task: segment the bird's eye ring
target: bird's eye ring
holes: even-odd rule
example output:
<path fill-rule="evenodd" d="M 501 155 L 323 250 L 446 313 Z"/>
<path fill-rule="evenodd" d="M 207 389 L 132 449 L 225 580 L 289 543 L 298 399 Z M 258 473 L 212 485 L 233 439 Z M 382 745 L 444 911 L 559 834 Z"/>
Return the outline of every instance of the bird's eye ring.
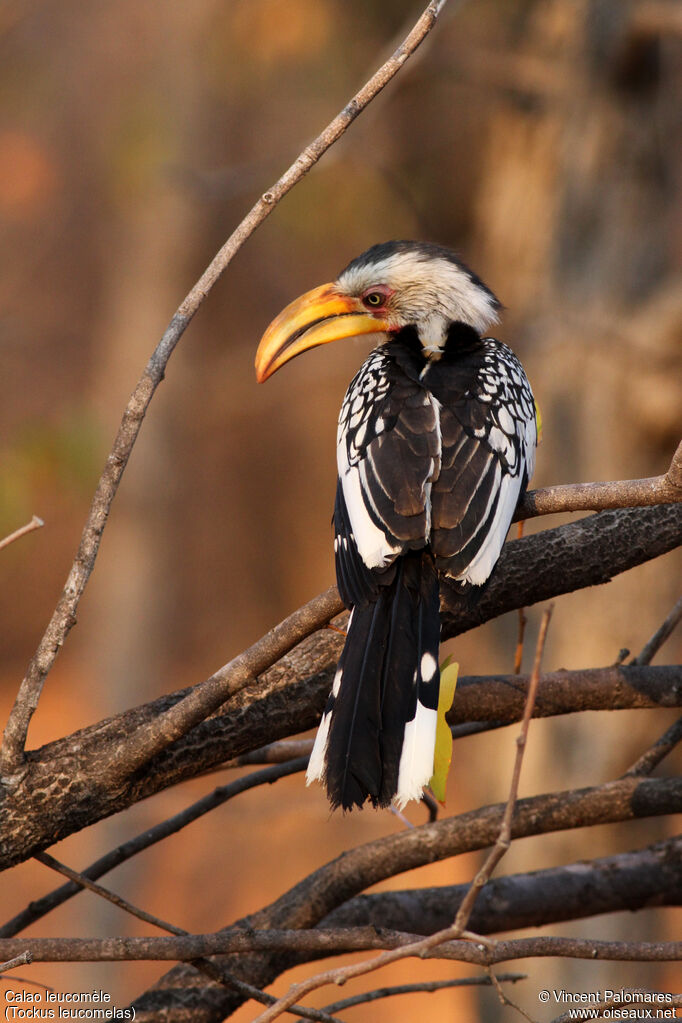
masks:
<path fill-rule="evenodd" d="M 385 297 L 380 291 L 371 291 L 363 296 L 362 301 L 366 306 L 376 308 L 382 305 L 385 301 Z"/>

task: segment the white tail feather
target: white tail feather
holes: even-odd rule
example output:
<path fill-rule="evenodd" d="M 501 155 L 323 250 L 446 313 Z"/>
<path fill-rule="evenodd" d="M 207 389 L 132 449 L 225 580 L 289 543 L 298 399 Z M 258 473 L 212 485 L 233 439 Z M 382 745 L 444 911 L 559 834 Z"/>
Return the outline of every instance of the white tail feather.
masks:
<path fill-rule="evenodd" d="M 424 707 L 418 700 L 415 717 L 406 724 L 400 761 L 397 792 L 394 801 L 399 809 L 403 809 L 408 801 L 421 799 L 422 789 L 429 781 L 433 774 L 437 718 L 437 711 Z"/>

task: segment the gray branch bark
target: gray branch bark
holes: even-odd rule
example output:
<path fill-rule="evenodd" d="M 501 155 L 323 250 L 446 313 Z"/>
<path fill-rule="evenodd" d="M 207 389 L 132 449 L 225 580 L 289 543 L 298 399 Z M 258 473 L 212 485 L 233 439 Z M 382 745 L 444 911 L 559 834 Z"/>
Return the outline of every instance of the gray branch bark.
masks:
<path fill-rule="evenodd" d="M 639 850 L 543 870 L 491 879 L 481 891 L 469 922 L 470 929 L 481 934 L 515 930 L 621 911 L 634 911 L 648 907 L 682 905 L 682 836 L 677 836 Z M 429 935 L 450 925 L 469 885 L 453 885 L 356 896 L 324 918 L 320 927 L 371 927 Z"/>

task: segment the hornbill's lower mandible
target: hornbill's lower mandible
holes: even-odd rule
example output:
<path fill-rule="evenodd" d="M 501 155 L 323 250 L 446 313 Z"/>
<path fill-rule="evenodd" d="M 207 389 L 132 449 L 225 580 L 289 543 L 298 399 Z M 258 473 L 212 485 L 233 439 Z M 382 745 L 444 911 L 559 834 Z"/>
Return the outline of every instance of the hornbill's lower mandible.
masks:
<path fill-rule="evenodd" d="M 351 612 L 346 641 L 311 756 L 307 778 L 324 780 L 332 807 L 361 806 L 368 798 L 375 807 L 417 799 L 433 773 L 439 679 L 438 656 L 440 630 L 438 570 L 474 593 L 487 582 L 496 563 L 518 501 L 532 473 L 537 439 L 535 405 L 522 365 L 506 345 L 482 334 L 498 317 L 499 302 L 489 289 L 448 250 L 437 245 L 401 241 L 376 245 L 350 263 L 334 282 L 312 290 L 283 310 L 266 331 L 256 354 L 257 378 L 262 382 L 290 359 L 313 346 L 361 334 L 376 334 L 378 343 L 349 386 L 341 408 L 337 439 L 338 482 L 334 514 L 336 572 L 340 595 Z"/>

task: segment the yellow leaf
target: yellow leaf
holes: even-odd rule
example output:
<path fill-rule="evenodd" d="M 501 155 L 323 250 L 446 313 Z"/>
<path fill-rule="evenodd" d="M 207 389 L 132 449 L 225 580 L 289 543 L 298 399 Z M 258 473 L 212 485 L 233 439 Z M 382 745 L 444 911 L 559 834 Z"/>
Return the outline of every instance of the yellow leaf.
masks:
<path fill-rule="evenodd" d="M 540 409 L 536 400 L 535 402 L 536 423 L 537 433 L 537 440 L 538 444 L 541 443 L 542 437 L 542 418 Z"/>
<path fill-rule="evenodd" d="M 451 662 L 449 656 L 441 667 L 435 750 L 434 757 L 434 773 L 429 783 L 434 795 L 439 802 L 444 805 L 445 801 L 446 786 L 452 755 L 452 736 L 450 727 L 446 721 L 446 715 L 452 706 L 457 682 L 459 666 L 457 662 Z"/>

